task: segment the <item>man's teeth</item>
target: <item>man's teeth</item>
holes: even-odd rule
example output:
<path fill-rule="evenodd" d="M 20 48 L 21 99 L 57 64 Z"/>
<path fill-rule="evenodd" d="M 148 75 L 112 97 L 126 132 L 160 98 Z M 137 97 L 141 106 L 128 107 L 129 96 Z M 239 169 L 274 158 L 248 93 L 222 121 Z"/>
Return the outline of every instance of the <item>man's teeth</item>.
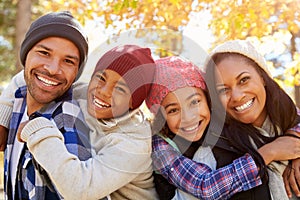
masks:
<path fill-rule="evenodd" d="M 189 127 L 182 128 L 182 130 L 187 131 L 192 131 L 198 128 L 198 123 L 197 125 Z"/>
<path fill-rule="evenodd" d="M 54 82 L 39 76 L 37 76 L 38 79 L 47 85 L 51 86 L 55 86 L 59 84 L 56 82 Z"/>
<path fill-rule="evenodd" d="M 242 111 L 248 108 L 252 105 L 253 101 L 253 99 L 250 100 L 244 104 L 240 106 L 235 107 L 236 110 L 238 111 Z"/>
<path fill-rule="evenodd" d="M 107 104 L 100 100 L 96 98 L 94 98 L 94 103 L 99 107 L 109 108 L 110 106 L 111 105 Z"/>

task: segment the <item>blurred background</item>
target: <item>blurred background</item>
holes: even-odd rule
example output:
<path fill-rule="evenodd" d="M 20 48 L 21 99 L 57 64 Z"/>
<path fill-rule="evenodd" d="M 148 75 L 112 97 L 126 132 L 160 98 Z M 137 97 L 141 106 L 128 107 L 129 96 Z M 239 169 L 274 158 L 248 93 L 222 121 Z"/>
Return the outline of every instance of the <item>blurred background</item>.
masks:
<path fill-rule="evenodd" d="M 193 45 L 197 45 L 207 53 L 218 44 L 231 39 L 246 39 L 252 42 L 265 57 L 271 69 L 272 74 L 276 80 L 294 100 L 298 107 L 300 107 L 300 0 L 189 0 L 110 0 L 74 0 L 70 1 L 60 0 L 49 1 L 45 0 L 0 0 L 0 92 L 7 84 L 13 75 L 22 69 L 18 56 L 20 45 L 29 26 L 34 19 L 51 11 L 68 10 L 83 24 L 89 36 L 90 52 L 97 53 L 103 44 L 113 44 L 114 40 L 122 35 L 130 33 L 130 37 L 134 37 L 146 41 L 157 57 L 163 57 L 172 54 L 191 55 L 198 55 L 193 46 L 186 42 L 187 38 Z M 202 57 L 200 62 L 195 64 L 201 65 Z"/>

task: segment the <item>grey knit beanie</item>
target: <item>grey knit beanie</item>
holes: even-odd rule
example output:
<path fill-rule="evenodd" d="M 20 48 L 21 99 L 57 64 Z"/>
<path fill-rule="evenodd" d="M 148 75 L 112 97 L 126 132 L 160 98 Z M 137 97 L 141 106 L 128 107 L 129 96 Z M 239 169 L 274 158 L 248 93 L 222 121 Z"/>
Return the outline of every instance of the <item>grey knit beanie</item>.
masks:
<path fill-rule="evenodd" d="M 84 31 L 80 23 L 74 18 L 70 12 L 66 11 L 59 12 L 53 12 L 42 16 L 33 22 L 29 28 L 21 45 L 20 54 L 20 60 L 23 66 L 25 66 L 26 57 L 28 53 L 35 44 L 44 39 L 50 37 L 60 37 L 65 38 L 69 40 L 75 44 L 79 51 L 80 57 L 79 69 L 76 80 L 81 75 L 83 68 L 85 64 L 88 53 L 88 41 L 87 36 Z"/>
<path fill-rule="evenodd" d="M 272 76 L 268 66 L 265 59 L 255 48 L 249 41 L 243 40 L 230 40 L 232 41 L 228 41 L 220 45 L 213 49 L 209 56 L 209 58 L 212 58 L 215 54 L 222 53 L 238 53 L 247 57 L 256 62 L 260 68 L 261 67 L 271 78 Z"/>

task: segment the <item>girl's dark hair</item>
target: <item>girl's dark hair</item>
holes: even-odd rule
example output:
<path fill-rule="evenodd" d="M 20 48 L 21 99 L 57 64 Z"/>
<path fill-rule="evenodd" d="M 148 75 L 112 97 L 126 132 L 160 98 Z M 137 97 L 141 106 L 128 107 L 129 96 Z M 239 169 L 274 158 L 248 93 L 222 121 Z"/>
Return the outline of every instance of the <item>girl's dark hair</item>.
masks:
<path fill-rule="evenodd" d="M 228 138 L 231 144 L 243 154 L 248 153 L 254 158 L 260 170 L 261 177 L 266 177 L 266 167 L 263 159 L 261 156 L 253 146 L 249 138 L 249 135 L 258 148 L 272 141 L 277 137 L 300 122 L 294 102 L 274 80 L 255 62 L 251 59 L 239 53 L 217 53 L 210 60 L 207 65 L 206 72 L 206 82 L 211 95 L 213 112 L 216 112 L 215 116 L 218 116 L 218 113 L 222 113 L 225 111 L 221 103 L 216 89 L 215 70 L 217 64 L 229 57 L 238 57 L 243 59 L 248 64 L 254 67 L 263 79 L 265 83 L 266 95 L 266 109 L 270 120 L 273 126 L 275 133 L 275 137 L 271 138 L 262 136 L 259 131 L 251 124 L 246 124 L 236 120 L 227 114 L 222 134 L 224 137 Z"/>

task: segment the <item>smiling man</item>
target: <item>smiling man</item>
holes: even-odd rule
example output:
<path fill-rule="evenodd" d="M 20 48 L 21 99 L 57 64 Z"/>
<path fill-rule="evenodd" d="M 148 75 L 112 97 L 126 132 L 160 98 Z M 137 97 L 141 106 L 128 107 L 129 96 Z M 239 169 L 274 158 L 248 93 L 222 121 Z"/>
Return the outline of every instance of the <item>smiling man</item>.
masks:
<path fill-rule="evenodd" d="M 43 169 L 37 164 L 28 150 L 26 144 L 19 142 L 16 136 L 18 129 L 29 120 L 42 116 L 51 120 L 54 126 L 58 127 L 64 136 L 65 145 L 68 151 L 79 157 L 82 161 L 90 158 L 90 148 L 87 135 L 88 129 L 85 124 L 83 116 L 77 103 L 72 98 L 72 90 L 71 85 L 80 75 L 85 64 L 88 51 L 88 45 L 87 38 L 80 23 L 67 11 L 47 14 L 39 18 L 32 23 L 21 46 L 20 55 L 21 62 L 24 67 L 24 77 L 26 82 L 26 86 L 18 88 L 15 94 L 12 116 L 10 120 L 10 124 L 5 155 L 5 195 L 6 199 L 61 199 L 61 197 Z M 36 124 L 37 130 L 42 124 Z"/>

